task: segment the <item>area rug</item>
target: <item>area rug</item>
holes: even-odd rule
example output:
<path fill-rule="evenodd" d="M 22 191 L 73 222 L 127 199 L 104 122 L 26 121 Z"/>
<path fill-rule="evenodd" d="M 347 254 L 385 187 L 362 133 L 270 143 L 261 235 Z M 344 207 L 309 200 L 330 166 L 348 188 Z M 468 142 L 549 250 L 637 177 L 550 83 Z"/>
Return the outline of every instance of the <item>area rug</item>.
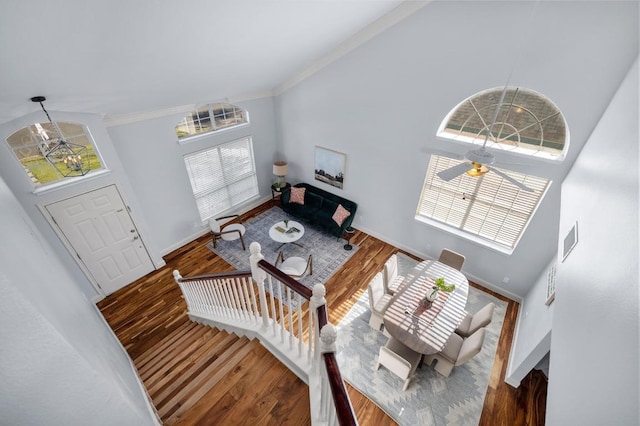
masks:
<path fill-rule="evenodd" d="M 358 250 L 358 246 L 351 244 L 353 248 L 349 251 L 344 249 L 345 240 L 330 235 L 297 218 L 291 217 L 279 207 L 273 207 L 263 213 L 243 223 L 246 229 L 244 239 L 247 249 L 243 251 L 240 241 L 219 241 L 215 250 L 211 242 L 207 245 L 210 249 L 238 270 L 250 270 L 249 257 L 249 245 L 253 242 L 258 242 L 261 246 L 261 252 L 267 262 L 274 264 L 280 251 L 282 251 L 285 258 L 293 256 L 301 257 L 307 259 L 311 253 L 313 262 L 313 274 L 305 276 L 298 281 L 309 288 L 318 283 L 324 283 Z M 287 218 L 300 222 L 304 227 L 304 236 L 298 241 L 303 247 L 292 244 L 286 244 L 280 248 L 281 244 L 269 238 L 269 229 L 276 223 Z"/>
<path fill-rule="evenodd" d="M 407 390 L 402 391 L 404 381 L 382 366 L 376 371 L 376 364 L 380 347 L 384 345 L 388 339 L 383 333 L 375 331 L 368 325 L 370 315 L 367 292 L 361 297 L 338 326 L 337 357 L 341 372 L 345 380 L 369 398 L 401 425 L 478 425 L 489 380 L 493 365 L 498 341 L 506 311 L 507 303 L 470 286 L 467 304 L 467 311 L 474 313 L 491 301 L 496 304 L 492 321 L 488 327 L 482 351 L 472 359 L 464 364 L 455 367 L 448 378 L 442 376 L 434 370 L 432 366 L 423 365 L 418 369 Z M 399 258 L 400 275 L 414 266 L 416 261 L 400 253 Z"/>

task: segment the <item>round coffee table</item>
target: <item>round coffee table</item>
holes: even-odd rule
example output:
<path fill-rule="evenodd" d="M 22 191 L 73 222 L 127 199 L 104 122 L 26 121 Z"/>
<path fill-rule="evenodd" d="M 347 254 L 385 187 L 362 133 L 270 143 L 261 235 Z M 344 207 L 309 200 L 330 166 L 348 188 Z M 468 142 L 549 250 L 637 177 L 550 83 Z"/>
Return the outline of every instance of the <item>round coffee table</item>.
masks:
<path fill-rule="evenodd" d="M 298 222 L 290 220 L 288 222 L 288 226 L 285 226 L 284 221 L 280 221 L 273 225 L 269 230 L 269 235 L 274 241 L 282 243 L 277 250 L 278 250 L 284 245 L 290 243 L 294 244 L 300 247 L 304 247 L 297 242 L 304 234 L 304 226 Z"/>

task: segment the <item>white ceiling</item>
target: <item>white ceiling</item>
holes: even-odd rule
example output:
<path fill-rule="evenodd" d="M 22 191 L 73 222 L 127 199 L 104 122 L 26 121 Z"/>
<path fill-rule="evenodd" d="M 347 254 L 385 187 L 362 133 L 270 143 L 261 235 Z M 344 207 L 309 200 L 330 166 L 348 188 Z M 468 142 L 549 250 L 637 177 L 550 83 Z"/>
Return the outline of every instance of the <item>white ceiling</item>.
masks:
<path fill-rule="evenodd" d="M 399 0 L 120 0 L 88 1 L 84 0 L 5 0 L 0 7 L 0 124 L 41 108 L 28 100 L 35 95 L 47 96 L 45 106 L 48 110 L 101 113 L 112 116 L 208 102 L 271 91 L 290 81 L 369 25 L 403 3 Z"/>

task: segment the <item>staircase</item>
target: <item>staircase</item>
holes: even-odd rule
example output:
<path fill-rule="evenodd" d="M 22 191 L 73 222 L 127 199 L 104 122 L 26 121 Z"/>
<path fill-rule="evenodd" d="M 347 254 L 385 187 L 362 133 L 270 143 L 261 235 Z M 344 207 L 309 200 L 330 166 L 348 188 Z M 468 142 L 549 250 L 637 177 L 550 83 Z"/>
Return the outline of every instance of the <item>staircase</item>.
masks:
<path fill-rule="evenodd" d="M 358 424 L 344 383 L 341 377 L 335 354 L 336 328 L 328 322 L 324 285 L 318 284 L 311 290 L 265 261 L 259 243 L 253 242 L 250 246 L 250 259 L 251 271 L 242 271 L 186 277 L 182 277 L 177 269 L 173 271 L 175 279 L 187 304 L 189 318 L 193 321 L 236 336 L 243 336 L 256 341 L 308 386 L 309 396 L 307 403 L 310 410 L 311 424 L 354 426 Z M 169 398 L 168 407 L 159 413 L 163 417 L 174 405 Z M 158 397 L 163 405 L 170 396 L 166 392 Z M 188 370 L 188 375 L 198 369 L 194 367 Z M 246 354 L 238 354 L 239 360 Z M 263 369 L 266 375 L 272 371 Z M 152 397 L 157 408 L 159 403 Z M 272 401 L 277 404 L 278 398 Z"/>

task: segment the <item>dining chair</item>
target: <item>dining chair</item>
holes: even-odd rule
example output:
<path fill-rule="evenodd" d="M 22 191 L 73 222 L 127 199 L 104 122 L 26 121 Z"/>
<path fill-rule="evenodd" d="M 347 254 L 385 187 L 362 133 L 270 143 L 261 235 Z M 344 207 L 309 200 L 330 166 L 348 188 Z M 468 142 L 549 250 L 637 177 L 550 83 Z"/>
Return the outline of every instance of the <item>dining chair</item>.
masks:
<path fill-rule="evenodd" d="M 383 324 L 383 320 L 384 314 L 391 300 L 392 296 L 385 292 L 384 287 L 382 272 L 378 272 L 370 282 L 367 289 L 368 293 L 369 304 L 371 312 L 371 316 L 369 322 L 370 326 L 377 331 L 380 331 Z"/>
<path fill-rule="evenodd" d="M 460 271 L 465 260 L 465 256 L 451 250 L 444 248 L 441 252 L 438 261 L 447 265 Z"/>
<path fill-rule="evenodd" d="M 390 337 L 386 344 L 379 349 L 379 354 L 376 366 L 377 371 L 381 365 L 385 367 L 391 372 L 404 380 L 403 391 L 407 389 L 410 381 L 414 374 L 422 358 L 422 354 L 414 351 L 392 337 Z"/>
<path fill-rule="evenodd" d="M 475 314 L 472 315 L 468 313 L 466 314 L 461 323 L 454 332 L 463 337 L 469 336 L 479 329 L 487 326 L 491 322 L 493 314 L 496 305 L 492 302 L 486 305 Z"/>
<path fill-rule="evenodd" d="M 383 280 L 385 292 L 392 295 L 397 292 L 401 284 L 404 280 L 404 276 L 398 275 L 398 259 L 397 254 L 394 254 L 385 262 L 383 270 L 384 271 Z"/>
<path fill-rule="evenodd" d="M 230 215 L 217 218 L 210 218 L 208 222 L 213 241 L 213 247 L 217 249 L 217 240 L 221 239 L 227 241 L 231 241 L 240 239 L 243 250 L 245 250 L 245 245 L 243 237 L 247 229 L 240 223 L 236 223 L 226 224 L 221 226 L 219 221 L 223 219 L 239 218 L 239 215 Z"/>
<path fill-rule="evenodd" d="M 461 365 L 468 361 L 477 355 L 481 350 L 484 342 L 486 330 L 481 328 L 467 338 L 463 338 L 455 333 L 451 335 L 441 352 L 431 355 L 425 355 L 423 361 L 427 365 L 431 365 L 435 359 L 436 362 L 434 369 L 444 376 L 449 377 L 453 367 Z"/>
<path fill-rule="evenodd" d="M 313 261 L 311 253 L 306 260 L 300 257 L 291 256 L 285 259 L 283 253 L 284 252 L 279 252 L 278 256 L 274 265 L 276 267 L 283 272 L 291 277 L 299 280 L 308 274 L 313 275 Z"/>

